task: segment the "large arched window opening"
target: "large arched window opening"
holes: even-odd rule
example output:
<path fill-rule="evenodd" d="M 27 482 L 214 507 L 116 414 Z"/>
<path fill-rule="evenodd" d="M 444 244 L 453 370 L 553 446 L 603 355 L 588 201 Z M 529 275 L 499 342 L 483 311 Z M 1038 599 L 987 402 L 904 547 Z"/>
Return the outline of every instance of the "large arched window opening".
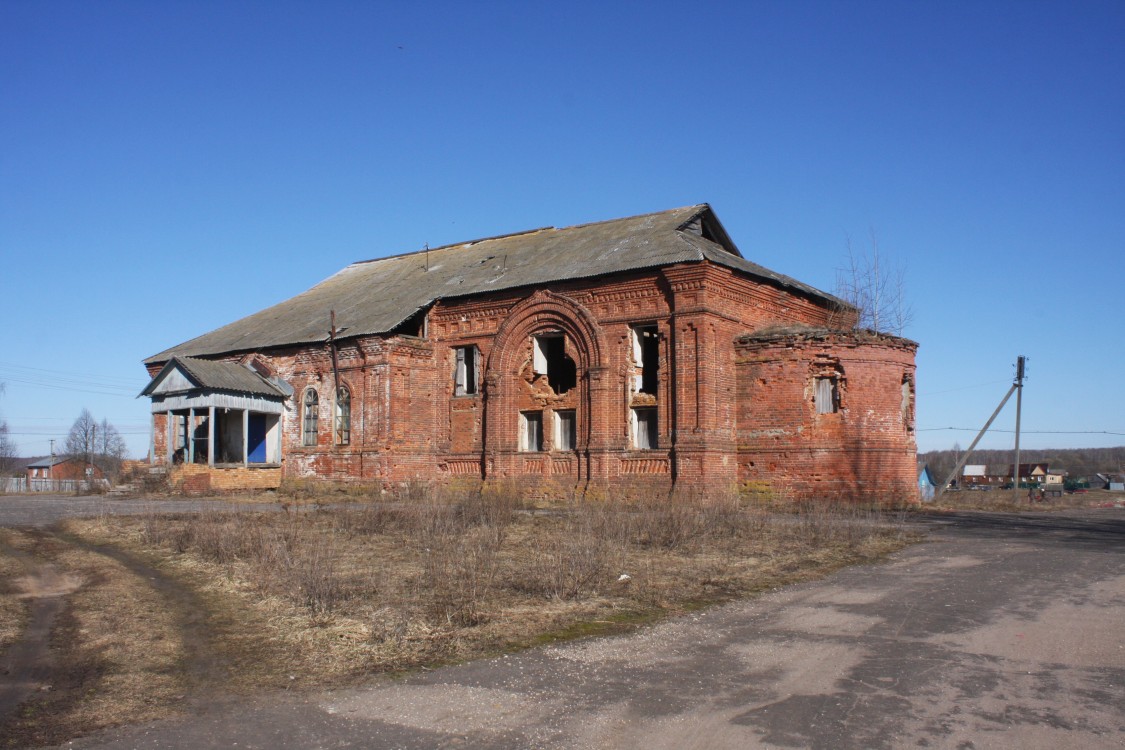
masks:
<path fill-rule="evenodd" d="M 337 445 L 350 445 L 351 403 L 350 392 L 346 386 L 340 386 L 336 394 L 335 411 L 335 441 Z"/>
<path fill-rule="evenodd" d="M 319 401 L 317 390 L 310 388 L 305 393 L 304 398 L 303 421 L 303 435 L 302 444 L 306 446 L 316 446 L 317 440 Z"/>

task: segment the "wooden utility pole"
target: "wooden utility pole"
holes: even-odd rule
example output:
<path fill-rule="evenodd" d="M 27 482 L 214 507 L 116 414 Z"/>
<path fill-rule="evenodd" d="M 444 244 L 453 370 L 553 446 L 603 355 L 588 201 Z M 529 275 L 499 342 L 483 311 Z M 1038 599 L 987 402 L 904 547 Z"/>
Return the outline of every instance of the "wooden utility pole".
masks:
<path fill-rule="evenodd" d="M 935 502 L 944 492 L 946 487 L 955 479 L 962 468 L 967 462 L 976 446 L 999 414 L 1011 396 L 1013 392 L 1019 392 L 1017 399 L 1018 404 L 1022 393 L 1022 382 L 1024 375 L 1025 356 L 1020 355 L 1017 360 L 1017 373 L 1015 381 L 969 447 L 961 457 L 952 471 L 942 484 L 936 489 L 934 498 Z M 1013 473 L 1018 476 L 1019 442 L 1019 407 L 1017 406 L 1016 437 L 1016 466 Z M 1018 478 L 1015 483 L 1018 487 Z"/>
<path fill-rule="evenodd" d="M 1017 357 L 1016 372 L 1016 378 L 1013 386 L 1016 390 L 1017 398 L 1015 429 L 1015 449 L 1013 475 L 1013 489 L 1018 493 L 1020 486 L 1019 468 L 1020 462 L 1020 427 L 1022 404 L 1022 388 L 1025 371 L 1025 357 L 1021 355 Z"/>

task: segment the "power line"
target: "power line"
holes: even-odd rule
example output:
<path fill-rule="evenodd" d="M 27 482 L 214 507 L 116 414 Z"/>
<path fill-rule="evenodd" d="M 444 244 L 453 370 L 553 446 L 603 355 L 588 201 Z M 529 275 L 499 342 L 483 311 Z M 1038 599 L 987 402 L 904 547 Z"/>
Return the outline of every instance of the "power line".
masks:
<path fill-rule="evenodd" d="M 78 378 L 89 381 L 101 381 L 100 384 L 133 387 L 135 383 L 142 382 L 140 378 L 103 375 L 94 375 L 76 372 L 33 367 L 0 361 L 0 370 L 11 369 L 28 373 L 40 373 L 69 378 Z"/>
<path fill-rule="evenodd" d="M 3 378 L 4 382 L 15 383 L 36 388 L 74 392 L 89 393 L 97 395 L 113 396 L 125 398 L 135 398 L 141 389 L 133 389 L 122 386 L 107 386 L 103 389 L 93 388 L 86 388 L 49 383 L 12 377 L 4 374 Z M 106 390 L 112 388 L 117 390 Z"/>
<path fill-rule="evenodd" d="M 1025 434 L 1088 434 L 1125 435 L 1125 433 L 1102 430 L 1070 430 L 1066 431 L 1056 430 L 1020 430 Z M 977 430 L 973 428 L 949 427 L 937 427 L 935 428 L 918 428 L 918 432 L 927 431 L 967 431 L 972 432 Z M 991 429 L 992 432 L 1014 433 L 1016 430 Z"/>
<path fill-rule="evenodd" d="M 925 396 L 938 395 L 948 393 L 993 385 L 1000 383 L 1010 382 L 1006 379 L 1001 379 L 978 384 L 962 386 L 939 391 L 925 391 L 918 394 L 920 396 Z"/>

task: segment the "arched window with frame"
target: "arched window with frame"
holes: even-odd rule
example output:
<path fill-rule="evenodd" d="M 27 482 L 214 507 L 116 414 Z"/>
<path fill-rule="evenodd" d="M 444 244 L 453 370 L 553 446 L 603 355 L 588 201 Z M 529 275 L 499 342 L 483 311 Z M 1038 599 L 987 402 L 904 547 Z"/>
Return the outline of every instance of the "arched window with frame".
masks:
<path fill-rule="evenodd" d="M 315 446 L 317 442 L 319 400 L 317 391 L 310 387 L 305 393 L 303 401 L 303 431 L 302 444 L 305 446 Z"/>
<path fill-rule="evenodd" d="M 335 407 L 335 441 L 337 445 L 350 445 L 350 426 L 351 404 L 350 392 L 346 386 L 340 386 L 337 391 Z"/>

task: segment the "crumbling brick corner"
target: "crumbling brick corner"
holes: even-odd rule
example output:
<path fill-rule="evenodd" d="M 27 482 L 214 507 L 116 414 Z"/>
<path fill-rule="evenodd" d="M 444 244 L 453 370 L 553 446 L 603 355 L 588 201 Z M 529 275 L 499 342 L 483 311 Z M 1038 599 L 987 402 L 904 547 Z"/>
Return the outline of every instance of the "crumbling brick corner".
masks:
<path fill-rule="evenodd" d="M 836 499 L 890 503 L 917 502 L 915 419 L 915 342 L 903 338 L 861 330 L 838 331 L 825 328 L 779 327 L 740 337 L 736 342 L 738 462 L 740 480 L 760 491 L 772 492 L 795 499 Z"/>

